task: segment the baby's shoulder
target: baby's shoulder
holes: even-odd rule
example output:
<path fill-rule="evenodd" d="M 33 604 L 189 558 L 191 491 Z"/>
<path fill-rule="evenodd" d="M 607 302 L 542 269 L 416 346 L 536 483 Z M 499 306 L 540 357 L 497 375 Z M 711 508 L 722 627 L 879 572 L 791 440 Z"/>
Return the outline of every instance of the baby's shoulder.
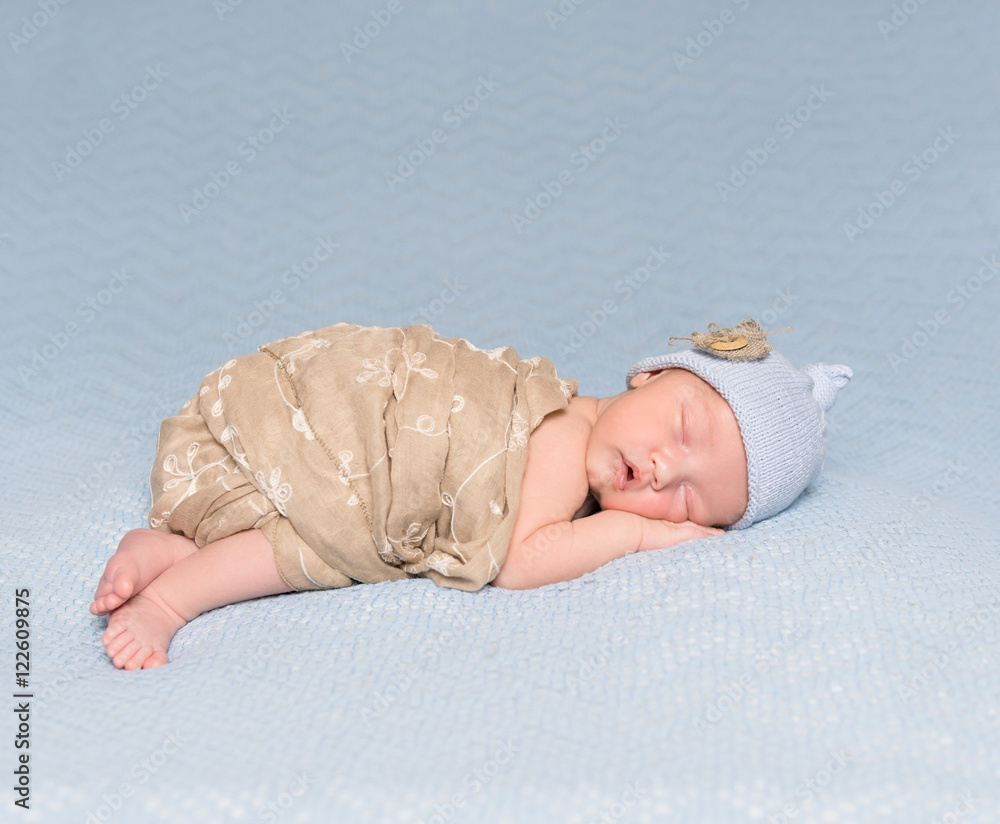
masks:
<path fill-rule="evenodd" d="M 566 407 L 547 414 L 530 435 L 534 437 L 541 434 L 548 438 L 557 438 L 561 441 L 576 441 L 582 437 L 585 441 L 593 427 L 592 412 L 594 399 L 575 395 L 568 399 Z"/>
<path fill-rule="evenodd" d="M 529 459 L 529 472 L 537 471 L 543 467 L 542 471 L 548 475 L 565 474 L 584 477 L 584 460 L 595 417 L 594 407 L 597 399 L 573 396 L 564 408 L 546 415 L 530 434 L 528 447 Z"/>
<path fill-rule="evenodd" d="M 592 427 L 591 419 L 595 412 L 597 399 L 593 397 L 574 395 L 567 400 L 566 412 L 571 416 L 586 422 Z"/>
<path fill-rule="evenodd" d="M 585 462 L 586 450 L 592 426 L 587 409 L 587 399 L 574 397 L 569 400 L 566 407 L 547 415 L 532 432 L 529 438 L 526 466 L 522 480 L 520 511 L 515 529 L 515 538 L 523 537 L 545 525 L 562 521 L 569 521 L 584 503 L 588 490 Z"/>

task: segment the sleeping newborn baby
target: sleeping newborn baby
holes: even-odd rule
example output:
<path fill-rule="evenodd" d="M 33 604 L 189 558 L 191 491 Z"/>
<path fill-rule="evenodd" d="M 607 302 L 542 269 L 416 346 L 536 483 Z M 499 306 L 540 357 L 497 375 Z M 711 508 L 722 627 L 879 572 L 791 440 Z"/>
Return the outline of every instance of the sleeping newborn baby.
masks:
<path fill-rule="evenodd" d="M 819 473 L 824 449 L 825 414 L 853 373 L 846 367 L 814 363 L 799 371 L 772 348 L 755 321 L 690 336 L 695 348 L 641 360 L 627 374 L 625 392 L 604 398 L 578 396 L 576 382 L 560 379 L 546 358 L 521 359 L 511 347 L 483 351 L 462 339 L 443 339 L 426 326 L 387 329 L 340 324 L 270 344 L 211 373 L 179 414 L 162 422 L 152 474 L 150 528 L 127 532 L 98 583 L 90 612 L 110 616 L 102 640 L 116 668 L 135 669 L 165 665 L 170 641 L 179 628 L 206 610 L 265 595 L 423 577 L 443 586 L 473 591 L 488 585 L 520 590 L 577 578 L 627 553 L 662 548 L 748 526 L 787 508 Z"/>

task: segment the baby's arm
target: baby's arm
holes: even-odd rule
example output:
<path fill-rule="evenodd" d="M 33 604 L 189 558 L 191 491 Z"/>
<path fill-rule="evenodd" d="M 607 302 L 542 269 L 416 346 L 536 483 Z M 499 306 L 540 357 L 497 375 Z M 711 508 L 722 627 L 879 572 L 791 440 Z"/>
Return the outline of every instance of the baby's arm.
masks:
<path fill-rule="evenodd" d="M 630 512 L 607 510 L 573 521 L 572 517 L 584 501 L 588 491 L 584 459 L 591 424 L 574 407 L 574 398 L 567 409 L 547 416 L 531 435 L 528 460 L 522 485 L 520 510 L 505 561 L 492 584 L 506 589 L 526 589 L 578 578 L 629 552 L 668 547 L 686 540 L 721 534 L 721 531 L 687 522 L 680 524 L 648 519 Z"/>
<path fill-rule="evenodd" d="M 575 521 L 557 521 L 537 530 L 518 544 L 512 543 L 500 573 L 492 580 L 493 585 L 509 589 L 528 589 L 580 577 L 629 552 L 663 548 L 688 540 L 722 534 L 722 530 L 700 526 L 689 521 L 680 524 L 648 519 L 629 512 L 605 510 Z"/>

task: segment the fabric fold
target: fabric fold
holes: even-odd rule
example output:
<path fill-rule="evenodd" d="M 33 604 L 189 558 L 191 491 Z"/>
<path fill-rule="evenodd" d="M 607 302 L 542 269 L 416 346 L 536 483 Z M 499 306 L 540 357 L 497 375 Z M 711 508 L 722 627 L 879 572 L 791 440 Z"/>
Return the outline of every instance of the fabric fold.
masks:
<path fill-rule="evenodd" d="M 201 545 L 245 529 L 262 528 L 274 546 L 279 573 L 290 587 L 299 591 L 428 576 L 438 585 L 472 591 L 493 580 L 503 562 L 516 518 L 529 434 L 548 413 L 564 408 L 577 389 L 576 381 L 559 379 L 547 358 L 521 359 L 510 346 L 484 351 L 461 339 L 442 339 L 430 327 L 384 328 L 339 324 L 262 346 L 259 352 L 231 360 L 204 379 L 198 395 L 162 424 L 151 481 L 150 526 L 187 535 Z"/>

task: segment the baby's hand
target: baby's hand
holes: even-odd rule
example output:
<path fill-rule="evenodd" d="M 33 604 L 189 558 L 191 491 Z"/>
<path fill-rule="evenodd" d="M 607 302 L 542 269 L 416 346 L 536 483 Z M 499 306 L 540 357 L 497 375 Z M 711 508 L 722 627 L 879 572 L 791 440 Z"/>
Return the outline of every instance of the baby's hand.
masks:
<path fill-rule="evenodd" d="M 676 523 L 665 520 L 644 519 L 642 539 L 638 551 L 644 551 L 669 547 L 676 545 L 685 541 L 721 535 L 725 534 L 724 530 L 700 525 L 690 521 Z"/>

